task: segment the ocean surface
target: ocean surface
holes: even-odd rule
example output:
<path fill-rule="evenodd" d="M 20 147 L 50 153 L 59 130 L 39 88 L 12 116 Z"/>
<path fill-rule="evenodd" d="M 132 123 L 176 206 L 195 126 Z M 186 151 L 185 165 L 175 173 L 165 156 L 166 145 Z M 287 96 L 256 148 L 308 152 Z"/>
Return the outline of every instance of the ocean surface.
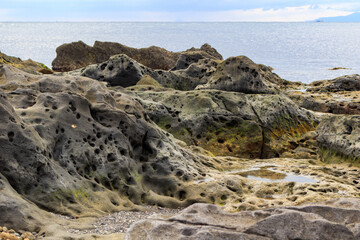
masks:
<path fill-rule="evenodd" d="M 118 42 L 133 47 L 139 48 L 154 45 L 162 47 L 172 51 L 180 51 L 193 47 L 198 47 L 207 42 L 217 49 L 226 58 L 232 56 L 245 55 L 257 63 L 265 64 L 273 67 L 275 72 L 283 78 L 288 80 L 308 83 L 315 80 L 330 79 L 342 75 L 360 73 L 360 23 L 155 23 L 121 22 L 91 23 L 64 23 L 60 22 L 42 23 L 17 23 L 5 22 L 0 24 L 0 51 L 8 55 L 16 56 L 25 59 L 29 58 L 41 62 L 50 67 L 52 61 L 56 55 L 55 49 L 62 44 L 80 40 L 90 45 L 96 40 Z M 330 71 L 334 67 L 350 68 L 345 70 Z"/>

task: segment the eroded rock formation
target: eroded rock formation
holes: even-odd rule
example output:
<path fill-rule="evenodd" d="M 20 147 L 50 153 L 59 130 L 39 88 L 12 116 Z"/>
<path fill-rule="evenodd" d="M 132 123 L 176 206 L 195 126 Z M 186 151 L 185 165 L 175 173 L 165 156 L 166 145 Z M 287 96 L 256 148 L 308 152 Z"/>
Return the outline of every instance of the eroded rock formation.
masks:
<path fill-rule="evenodd" d="M 317 121 L 309 111 L 298 108 L 293 102 L 284 96 L 278 95 L 253 95 L 233 92 L 210 90 L 200 91 L 174 91 L 158 92 L 142 91 L 135 93 L 140 97 L 139 100 L 153 121 L 162 128 L 188 144 L 199 146 L 216 155 L 252 158 L 262 158 L 277 157 L 294 147 L 300 136 L 316 128 Z"/>
<path fill-rule="evenodd" d="M 270 71 L 272 70 L 263 65 L 259 65 L 254 63 L 248 58 L 244 56 L 240 56 L 238 57 L 232 57 L 227 59 L 219 64 L 214 75 L 210 77 L 209 81 L 205 84 L 197 87 L 197 89 L 216 89 L 220 90 L 240 92 L 249 93 L 275 93 L 278 85 L 279 85 L 285 80 L 283 80 L 275 74 Z"/>
<path fill-rule="evenodd" d="M 110 92 L 102 83 L 88 78 L 51 76 L 45 77 L 22 73 L 22 78 L 5 78 L 5 83 L 1 87 L 5 93 L 1 92 L 1 141 L 2 151 L 0 159 L 2 167 L 0 172 L 9 183 L 17 192 L 44 209 L 74 215 L 94 214 L 129 207 L 134 203 L 161 202 L 168 206 L 185 205 L 190 204 L 178 199 L 181 194 L 177 181 L 189 181 L 201 172 L 201 164 L 196 161 L 198 157 L 178 146 L 168 134 L 160 130 L 151 122 L 139 103 L 126 94 Z M 20 71 L 9 66 L 2 66 L 2 70 L 6 72 L 5 76 L 18 75 Z M 151 189 L 153 193 L 147 196 L 145 189 Z M 157 200 L 157 194 L 166 195 Z M 181 172 L 181 176 L 174 176 L 177 171 Z"/>
<path fill-rule="evenodd" d="M 51 74 L 52 72 L 50 69 L 43 64 L 34 61 L 30 59 L 24 61 L 19 58 L 6 55 L 6 54 L 0 52 L 0 64 L 4 64 L 11 65 L 26 72 L 34 74 L 38 74 L 40 73 L 47 74 Z M 0 76 L 0 80 L 1 82 L 1 78 Z"/>
<path fill-rule="evenodd" d="M 153 46 L 146 48 L 135 49 L 118 43 L 110 42 L 102 42 L 96 41 L 92 47 L 80 41 L 61 45 L 56 49 L 57 55 L 52 64 L 53 70 L 62 72 L 69 71 L 81 68 L 91 64 L 100 63 L 108 60 L 111 56 L 119 54 L 124 54 L 132 58 L 138 62 L 150 68 L 168 70 L 175 67 L 180 68 L 198 60 L 204 58 L 212 58 L 221 60 L 222 56 L 213 48 L 209 44 L 205 44 L 199 49 L 193 48 L 183 52 L 172 52 L 160 47 Z"/>
<path fill-rule="evenodd" d="M 356 74 L 352 74 L 354 75 L 348 75 L 339 77 L 332 80 L 328 80 L 318 81 L 311 83 L 309 88 L 308 91 L 313 92 L 324 92 L 322 93 L 331 92 L 352 91 L 360 91 L 360 75 Z"/>
<path fill-rule="evenodd" d="M 197 89 L 197 90 L 206 89 L 215 89 L 224 91 L 241 92 L 251 94 L 272 94 L 279 93 L 279 89 L 287 85 L 288 81 L 282 79 L 272 72 L 270 68 L 263 65 L 256 64 L 246 57 L 242 56 L 229 58 L 223 61 L 215 60 L 208 58 L 202 59 L 189 65 L 187 68 L 167 71 L 159 70 L 154 70 L 136 62 L 136 61 L 123 54 L 112 56 L 108 61 L 98 64 L 91 65 L 79 70 L 69 73 L 72 75 L 80 75 L 85 76 L 102 81 L 108 82 L 112 86 L 119 86 L 126 87 L 134 85 L 144 76 L 149 75 L 163 86 L 169 88 L 185 91 Z"/>
<path fill-rule="evenodd" d="M 128 234 L 127 239 L 153 238 L 158 239 L 212 239 L 237 238 L 250 239 L 296 239 L 305 236 L 309 239 L 317 237 L 339 239 L 355 239 L 359 236 L 357 212 L 341 207 L 342 202 L 331 203 L 333 207 L 273 207 L 298 205 L 309 202 L 320 202 L 341 197 L 357 197 L 359 193 L 358 169 L 352 165 L 326 166 L 327 157 L 344 156 L 348 159 L 358 159 L 357 132 L 358 116 L 323 117 L 301 108 L 288 97 L 295 99 L 289 92 L 285 96 L 281 91 L 292 84 L 272 73 L 270 67 L 256 64 L 244 56 L 230 58 L 223 61 L 216 50 L 207 45 L 180 53 L 165 52 L 161 49 L 134 50 L 122 46 L 130 54 L 152 58 L 177 55 L 167 70 L 152 69 L 146 61 L 142 64 L 125 54 L 106 56 L 121 47 L 116 44 L 94 44 L 103 50 L 99 56 L 93 48 L 81 43 L 76 43 L 61 50 L 65 60 L 72 57 L 72 49 L 83 59 L 103 58 L 100 63 L 70 72 L 50 75 L 30 74 L 8 65 L 0 65 L 0 210 L 4 213 L 0 219 L 0 225 L 47 233 L 47 239 L 56 239 L 55 228 L 62 226 L 49 211 L 74 217 L 97 216 L 124 209 L 141 210 L 141 205 L 156 205 L 166 207 L 185 207 L 195 203 L 210 203 L 220 205 L 227 211 L 262 210 L 229 214 L 212 205 L 194 205 L 169 220 L 157 218 L 136 224 Z M 324 212 L 344 216 L 336 219 Z M 315 160 L 318 152 L 324 162 Z M 358 206 L 352 200 L 344 205 Z M 68 239 L 74 236 L 66 234 L 60 238 Z M 315 132 L 319 119 L 321 123 Z M 310 227 L 316 222 L 316 228 Z M 80 64 L 88 64 L 87 60 Z"/>
<path fill-rule="evenodd" d="M 360 126 L 360 116 L 356 115 L 357 116 L 330 116 L 322 121 L 317 129 L 318 136 L 317 140 L 318 144 L 322 151 L 321 152 L 323 160 L 331 162 L 337 158 L 341 160 L 347 159 L 356 162 L 360 157 L 360 146 L 359 142 Z"/>

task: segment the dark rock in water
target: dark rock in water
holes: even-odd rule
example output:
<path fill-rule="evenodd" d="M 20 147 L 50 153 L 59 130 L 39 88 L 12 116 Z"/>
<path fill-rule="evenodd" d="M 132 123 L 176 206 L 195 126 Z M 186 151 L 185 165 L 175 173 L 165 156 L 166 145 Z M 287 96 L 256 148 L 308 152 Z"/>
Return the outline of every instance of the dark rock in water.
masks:
<path fill-rule="evenodd" d="M 153 46 L 152 47 L 139 49 L 128 47 L 119 43 L 107 42 L 102 42 L 96 41 L 92 47 L 80 41 L 59 46 L 56 51 L 58 56 L 52 61 L 53 70 L 62 72 L 69 71 L 81 68 L 91 64 L 100 63 L 108 60 L 111 56 L 119 54 L 125 54 L 151 68 L 158 69 L 169 69 L 174 66 L 179 54 L 165 50 L 165 49 Z"/>
<path fill-rule="evenodd" d="M 289 97 L 301 107 L 314 111 L 319 112 L 338 114 L 347 114 L 351 115 L 356 114 L 360 114 L 360 104 L 359 100 L 360 82 L 360 75 L 355 74 L 353 75 L 348 75 L 339 77 L 332 80 L 327 80 L 317 81 L 310 84 L 306 87 L 306 92 L 288 91 L 287 94 Z"/>
<path fill-rule="evenodd" d="M 336 94 L 332 94 L 323 92 L 298 92 L 294 91 L 286 93 L 290 98 L 301 107 L 314 111 L 319 112 L 338 114 L 348 114 L 352 115 L 356 114 L 360 114 L 359 91 L 343 92 L 337 92 Z"/>
<path fill-rule="evenodd" d="M 283 80 L 275 74 L 271 72 L 271 70 L 265 66 L 256 64 L 248 58 L 244 56 L 240 56 L 238 57 L 232 57 L 225 60 L 218 65 L 215 74 L 211 76 L 209 80 L 206 84 L 198 86 L 197 89 L 216 89 L 220 90 L 248 93 L 273 93 L 277 92 L 277 87 Z"/>
<path fill-rule="evenodd" d="M 360 124 L 360 116 L 331 116 L 321 121 L 317 129 L 317 133 L 318 135 L 317 140 L 319 147 L 321 150 L 320 154 L 321 154 L 323 161 L 341 160 L 339 161 L 347 160 L 352 161 L 360 159 L 360 148 L 359 144 Z"/>
<path fill-rule="evenodd" d="M 162 48 L 154 46 L 139 49 L 128 47 L 119 43 L 107 42 L 102 42 L 96 41 L 92 47 L 80 41 L 59 46 L 56 51 L 57 55 L 52 64 L 54 70 L 62 72 L 69 71 L 81 68 L 91 64 L 100 63 L 108 60 L 112 55 L 125 54 L 140 63 L 152 69 L 156 69 L 169 70 L 175 66 L 181 53 L 182 52 L 172 52 Z M 204 44 L 200 49 L 190 49 L 189 52 L 196 51 L 203 55 L 210 56 L 217 59 L 222 59 L 222 56 L 208 44 Z"/>
<path fill-rule="evenodd" d="M 58 71 L 62 72 L 74 70 L 88 65 L 93 63 L 97 60 L 93 53 L 91 53 L 92 47 L 89 46 L 81 41 L 75 42 L 68 44 L 64 44 L 60 46 L 56 49 L 57 56 L 52 63 L 52 68 L 54 71 Z M 104 61 L 108 59 L 103 59 Z"/>
<path fill-rule="evenodd" d="M 331 92 L 352 91 L 360 91 L 360 75 L 356 74 L 352 74 L 354 75 L 348 75 L 339 77 L 332 80 L 328 80 L 318 81 L 311 83 L 310 86 L 307 91 L 312 92 Z"/>
<path fill-rule="evenodd" d="M 279 95 L 249 95 L 241 93 L 210 90 L 190 91 L 185 92 L 177 91 L 154 92 L 148 91 L 136 93 L 151 119 L 162 128 L 188 144 L 199 146 L 218 156 L 231 156 L 251 158 L 264 158 L 280 156 L 285 151 L 291 148 L 291 143 L 303 134 L 314 129 L 317 123 L 312 114 L 305 110 L 299 108 L 287 97 Z"/>
<path fill-rule="evenodd" d="M 323 204 L 297 207 L 287 207 L 253 211 L 246 211 L 233 214 L 225 212 L 218 206 L 206 204 L 195 204 L 187 208 L 175 216 L 168 219 L 161 218 L 160 216 L 154 216 L 149 219 L 138 222 L 132 225 L 126 236 L 126 240 L 160 239 L 158 240 L 173 239 L 203 239 L 209 240 L 232 239 L 244 239 L 248 240 L 263 239 L 311 239 L 354 240 L 360 237 L 359 225 L 360 223 L 359 199 L 341 199 L 341 200 L 329 202 Z"/>

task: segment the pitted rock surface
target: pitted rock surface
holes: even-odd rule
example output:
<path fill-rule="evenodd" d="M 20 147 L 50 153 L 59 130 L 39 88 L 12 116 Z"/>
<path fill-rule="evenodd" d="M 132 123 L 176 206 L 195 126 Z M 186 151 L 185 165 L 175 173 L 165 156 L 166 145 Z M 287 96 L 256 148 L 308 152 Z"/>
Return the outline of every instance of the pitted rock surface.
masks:
<path fill-rule="evenodd" d="M 190 180 L 201 173 L 203 164 L 198 160 L 202 158 L 178 146 L 170 136 L 152 123 L 139 103 L 130 96 L 123 93 L 110 92 L 102 83 L 88 78 L 80 77 L 38 76 L 22 73 L 23 78 L 18 79 L 10 76 L 22 72 L 8 65 L 4 70 L 9 78 L 4 80 L 5 84 L 1 85 L 1 111 L 0 138 L 2 149 L 0 160 L 2 167 L 0 172 L 14 189 L 43 209 L 74 215 L 99 214 L 104 211 L 112 211 L 131 207 L 133 203 L 160 203 L 165 206 L 183 206 L 190 204 L 193 200 L 182 197 L 181 182 Z M 179 177 L 174 174 L 181 171 Z"/>
<path fill-rule="evenodd" d="M 354 75 L 347 75 L 336 78 L 332 80 L 328 80 L 318 81 L 314 82 L 309 85 L 311 87 L 306 91 L 313 92 L 324 92 L 322 93 L 331 92 L 352 91 L 360 91 L 360 75 L 356 74 L 352 74 Z"/>
<path fill-rule="evenodd" d="M 221 90 L 248 93 L 260 93 L 265 94 L 278 92 L 278 85 L 282 85 L 285 81 L 275 74 L 271 72 L 271 69 L 263 65 L 259 65 L 255 63 L 245 56 L 239 56 L 237 57 L 231 57 L 225 60 L 218 65 L 215 74 L 211 76 L 209 80 L 206 84 L 198 86 L 197 89 L 216 89 Z"/>
<path fill-rule="evenodd" d="M 88 66 L 82 69 L 68 73 L 74 75 L 80 75 L 107 82 L 112 86 L 118 86 L 127 87 L 135 85 L 144 76 L 149 75 L 158 82 L 165 88 L 173 88 L 178 90 L 187 91 L 197 89 L 215 89 L 224 91 L 239 92 L 250 94 L 271 94 L 278 93 L 280 88 L 285 87 L 288 82 L 271 72 L 270 68 L 263 65 L 256 64 L 246 57 L 242 56 L 229 58 L 223 61 L 207 58 L 201 59 L 188 65 L 186 68 L 166 71 L 162 70 L 154 70 L 146 67 L 125 55 L 115 55 L 105 62 Z"/>
<path fill-rule="evenodd" d="M 183 52 L 172 52 L 160 47 L 153 46 L 146 48 L 135 49 L 118 43 L 112 42 L 104 42 L 96 41 L 92 47 L 80 41 L 61 45 L 56 49 L 57 55 L 53 61 L 52 66 L 55 71 L 65 72 L 85 67 L 89 65 L 103 62 L 108 60 L 112 55 L 124 54 L 144 65 L 150 68 L 168 70 L 183 64 L 177 63 L 181 54 L 188 54 L 193 56 L 195 53 L 199 53 L 202 57 L 192 57 L 191 60 L 184 60 L 189 63 L 196 61 L 202 58 L 207 57 L 222 60 L 222 56 L 213 48 L 208 44 L 204 44 L 200 49 L 192 48 Z M 184 61 L 182 56 L 180 63 Z"/>
<path fill-rule="evenodd" d="M 352 116 L 342 115 L 344 116 L 330 116 L 326 118 L 322 121 L 317 129 L 317 135 L 318 133 L 317 141 L 319 146 L 321 150 L 322 159 L 325 161 L 329 161 L 333 160 L 337 158 L 340 160 L 345 160 L 347 159 L 356 162 L 356 160 L 360 158 L 360 146 L 359 142 L 360 126 L 360 116 L 356 115 Z"/>
<path fill-rule="evenodd" d="M 151 119 L 161 127 L 189 145 L 199 146 L 218 156 L 231 156 L 251 158 L 266 158 L 279 156 L 284 152 L 293 148 L 293 141 L 300 140 L 300 136 L 316 127 L 317 121 L 311 113 L 298 107 L 287 97 L 280 95 L 257 94 L 253 95 L 233 92 L 211 90 L 185 91 L 164 91 L 160 92 L 146 91 L 137 92 L 139 100 L 146 110 Z"/>

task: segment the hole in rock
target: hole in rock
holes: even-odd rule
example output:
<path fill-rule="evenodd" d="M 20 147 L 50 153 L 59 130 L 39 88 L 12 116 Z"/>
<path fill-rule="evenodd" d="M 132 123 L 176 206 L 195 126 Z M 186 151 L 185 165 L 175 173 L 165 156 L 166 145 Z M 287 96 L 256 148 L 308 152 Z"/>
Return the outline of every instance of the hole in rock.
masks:
<path fill-rule="evenodd" d="M 13 142 L 14 138 L 14 132 L 10 131 L 12 132 L 8 132 L 8 138 L 10 142 Z"/>
<path fill-rule="evenodd" d="M 226 195 L 222 195 L 221 198 L 221 200 L 225 201 L 225 199 L 226 201 L 228 197 Z"/>
<path fill-rule="evenodd" d="M 107 64 L 105 63 L 100 66 L 101 70 L 104 70 L 106 68 Z"/>
<path fill-rule="evenodd" d="M 115 157 L 117 156 L 112 153 L 110 153 L 107 155 L 107 159 L 109 162 L 113 162 L 116 161 L 117 158 Z"/>
<path fill-rule="evenodd" d="M 182 201 L 186 199 L 186 191 L 182 190 L 178 192 L 179 200 Z"/>
<path fill-rule="evenodd" d="M 75 110 L 76 112 L 76 107 L 74 106 L 72 102 L 69 102 L 69 106 L 70 110 L 74 112 Z"/>

